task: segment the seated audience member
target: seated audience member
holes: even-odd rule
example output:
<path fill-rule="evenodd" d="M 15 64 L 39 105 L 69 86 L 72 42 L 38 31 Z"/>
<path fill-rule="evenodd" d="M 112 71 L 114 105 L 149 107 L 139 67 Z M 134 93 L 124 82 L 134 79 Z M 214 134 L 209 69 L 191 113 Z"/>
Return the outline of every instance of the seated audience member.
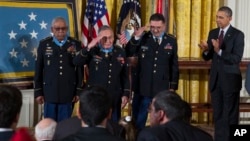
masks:
<path fill-rule="evenodd" d="M 52 120 L 54 119 L 49 118 L 45 118 L 41 120 L 35 127 L 35 137 L 37 141 L 51 141 L 53 138 L 55 131 L 56 125 L 57 125 L 56 121 Z"/>
<path fill-rule="evenodd" d="M 125 140 L 119 137 L 112 135 L 106 128 L 107 121 L 111 118 L 112 108 L 112 99 L 110 94 L 104 88 L 96 86 L 92 86 L 84 90 L 80 95 L 80 102 L 78 111 L 78 116 L 81 120 L 82 127 L 74 134 L 71 135 L 63 139 L 63 141 L 77 141 L 81 140 L 88 141 L 97 141 L 101 140 L 114 141 L 125 141 Z"/>
<path fill-rule="evenodd" d="M 16 128 L 18 122 L 21 109 L 22 105 L 22 96 L 21 91 L 17 88 L 13 86 L 0 84 L 0 141 L 6 141 L 10 140 Z"/>
<path fill-rule="evenodd" d="M 124 127 L 126 132 L 125 131 L 126 135 L 125 133 L 126 136 L 125 137 L 126 141 L 135 141 L 136 139 L 137 131 L 135 125 L 135 123 L 132 117 L 130 116 L 125 116 L 123 117 L 119 120 L 119 124 L 123 126 Z"/>
<path fill-rule="evenodd" d="M 11 141 L 36 141 L 34 137 L 33 138 L 33 134 L 32 136 L 31 133 L 28 128 L 24 127 L 23 127 L 16 129 L 15 133 L 13 135 L 10 140 Z"/>
<path fill-rule="evenodd" d="M 190 107 L 186 107 L 189 105 L 184 102 L 179 95 L 173 92 L 169 91 L 163 91 L 159 93 L 158 93 L 153 99 L 149 109 L 150 115 L 150 125 L 151 127 L 146 128 L 141 131 L 138 136 L 137 141 L 169 141 L 167 140 L 174 141 L 213 141 L 212 136 L 207 133 L 204 131 L 187 123 L 188 117 L 190 117 L 190 115 L 183 115 L 186 114 L 191 114 L 187 111 L 189 111 Z M 188 109 L 184 110 L 182 110 L 186 108 Z"/>
<path fill-rule="evenodd" d="M 80 129 L 81 129 L 82 125 L 81 123 L 81 119 L 80 119 L 76 116 L 69 118 L 59 122 L 57 124 L 55 132 L 53 139 L 54 140 L 60 140 L 66 137 L 75 133 Z M 125 139 L 125 130 L 122 126 L 115 122 L 109 119 L 106 126 L 107 130 L 110 131 L 111 134 L 115 136 L 121 137 Z"/>

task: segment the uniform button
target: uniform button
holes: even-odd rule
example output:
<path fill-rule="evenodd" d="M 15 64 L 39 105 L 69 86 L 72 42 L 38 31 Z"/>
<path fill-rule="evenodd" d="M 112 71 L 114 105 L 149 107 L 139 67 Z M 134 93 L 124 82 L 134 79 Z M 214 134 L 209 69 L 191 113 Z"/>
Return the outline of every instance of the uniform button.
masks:
<path fill-rule="evenodd" d="M 111 72 L 111 69 L 109 69 L 109 72 Z"/>
<path fill-rule="evenodd" d="M 58 67 L 61 69 L 62 69 L 62 66 Z"/>
<path fill-rule="evenodd" d="M 156 60 L 157 60 L 157 58 L 153 59 Z"/>
<path fill-rule="evenodd" d="M 61 57 L 64 55 L 60 54 L 60 58 Z"/>
<path fill-rule="evenodd" d="M 156 65 L 158 64 L 154 64 L 154 67 L 158 66 Z"/>
<path fill-rule="evenodd" d="M 156 73 L 156 70 L 154 70 L 153 73 Z"/>
<path fill-rule="evenodd" d="M 158 54 L 158 51 L 154 52 L 157 54 Z"/>
<path fill-rule="evenodd" d="M 110 65 L 111 66 L 112 66 L 111 62 Z"/>
<path fill-rule="evenodd" d="M 60 64 L 61 63 L 64 61 L 60 60 Z"/>
<path fill-rule="evenodd" d="M 60 72 L 59 74 L 62 75 L 64 73 Z"/>
<path fill-rule="evenodd" d="M 112 81 L 108 81 L 109 85 L 111 82 Z"/>
<path fill-rule="evenodd" d="M 111 75 L 107 76 L 110 78 L 111 78 Z"/>

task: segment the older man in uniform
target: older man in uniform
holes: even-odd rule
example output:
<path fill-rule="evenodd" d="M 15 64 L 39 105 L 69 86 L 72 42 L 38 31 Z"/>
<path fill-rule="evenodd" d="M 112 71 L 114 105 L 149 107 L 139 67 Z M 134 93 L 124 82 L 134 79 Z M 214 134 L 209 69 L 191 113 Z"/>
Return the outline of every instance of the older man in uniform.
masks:
<path fill-rule="evenodd" d="M 112 121 L 119 121 L 121 114 L 121 107 L 123 108 L 128 102 L 129 91 L 128 68 L 126 61 L 125 51 L 121 48 L 113 45 L 114 39 L 114 33 L 111 27 L 105 25 L 100 28 L 98 33 L 98 37 L 94 39 L 89 43 L 87 47 L 83 48 L 78 55 L 74 58 L 74 64 L 81 66 L 87 65 L 89 69 L 89 76 L 87 82 L 87 87 L 94 85 L 99 85 L 106 88 L 109 93 L 112 94 L 113 101 L 112 112 Z"/>
<path fill-rule="evenodd" d="M 78 99 L 77 95 L 77 90 L 81 90 L 83 76 L 82 72 L 82 68 L 76 67 L 73 63 L 73 59 L 77 51 L 81 50 L 81 45 L 80 41 L 78 41 L 67 35 L 68 26 L 64 18 L 60 17 L 53 18 L 51 30 L 54 36 L 46 38 L 40 41 L 39 46 L 37 52 L 37 59 L 35 65 L 35 74 L 34 79 L 35 87 L 35 97 L 36 101 L 40 104 L 44 104 L 44 118 L 51 118 L 56 121 L 60 121 L 70 117 L 72 113 L 72 102 L 76 102 Z"/>
<path fill-rule="evenodd" d="M 147 113 L 148 115 L 147 109 L 153 98 L 157 93 L 163 90 L 170 90 L 175 91 L 178 87 L 179 71 L 178 66 L 177 43 L 176 38 L 170 35 L 165 33 L 165 17 L 161 14 L 157 13 L 150 17 L 150 32 L 144 32 L 147 28 L 146 26 L 142 27 L 135 31 L 134 35 L 131 39 L 126 46 L 126 50 L 131 54 L 138 54 L 138 61 L 139 93 L 142 98 L 139 109 L 138 117 L 137 118 L 136 125 L 139 130 L 144 127 L 147 119 Z"/>

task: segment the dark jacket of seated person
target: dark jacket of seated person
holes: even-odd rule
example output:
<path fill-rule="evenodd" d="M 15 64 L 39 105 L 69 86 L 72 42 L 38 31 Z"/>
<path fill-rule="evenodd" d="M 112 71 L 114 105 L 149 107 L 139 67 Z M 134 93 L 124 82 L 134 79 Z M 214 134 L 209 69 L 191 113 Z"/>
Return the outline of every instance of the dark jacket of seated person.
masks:
<path fill-rule="evenodd" d="M 75 116 L 68 119 L 66 119 L 58 123 L 56 127 L 55 133 L 53 139 L 56 140 L 60 140 L 66 137 L 75 133 L 82 127 L 81 123 L 81 119 L 80 119 L 76 116 Z M 107 129 L 112 135 L 124 138 L 125 140 L 125 130 L 122 126 L 117 123 L 113 122 L 110 120 L 108 120 L 106 127 Z"/>
<path fill-rule="evenodd" d="M 108 130 L 106 126 L 108 121 L 111 117 L 112 109 L 112 100 L 111 96 L 107 91 L 105 88 L 98 86 L 93 86 L 86 88 L 80 95 L 80 99 L 79 108 L 77 111 L 78 118 L 82 119 L 81 120 L 81 126 L 79 130 L 75 133 L 61 140 L 64 141 L 83 141 L 81 140 L 88 141 L 125 141 L 123 138 L 112 135 L 110 131 Z"/>
<path fill-rule="evenodd" d="M 141 131 L 138 136 L 137 141 L 202 141 L 213 141 L 212 136 L 207 133 L 204 131 L 196 127 L 191 125 L 189 122 L 191 116 L 191 112 L 190 105 L 180 97 L 177 93 L 170 91 L 163 91 L 159 93 L 158 93 L 153 99 L 151 104 L 149 108 L 150 118 L 150 125 L 151 127 L 146 128 Z"/>

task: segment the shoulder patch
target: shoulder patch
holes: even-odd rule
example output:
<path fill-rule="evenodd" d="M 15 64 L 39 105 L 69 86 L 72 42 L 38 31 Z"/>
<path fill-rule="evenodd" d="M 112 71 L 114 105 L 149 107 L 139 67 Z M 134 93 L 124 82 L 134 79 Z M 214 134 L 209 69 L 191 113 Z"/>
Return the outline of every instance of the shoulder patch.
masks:
<path fill-rule="evenodd" d="M 48 40 L 52 40 L 53 38 L 54 37 L 50 36 L 48 37 L 47 37 L 43 39 L 41 39 L 41 42 Z"/>
<path fill-rule="evenodd" d="M 172 34 L 168 34 L 166 35 L 172 38 L 176 38 L 176 36 Z"/>

